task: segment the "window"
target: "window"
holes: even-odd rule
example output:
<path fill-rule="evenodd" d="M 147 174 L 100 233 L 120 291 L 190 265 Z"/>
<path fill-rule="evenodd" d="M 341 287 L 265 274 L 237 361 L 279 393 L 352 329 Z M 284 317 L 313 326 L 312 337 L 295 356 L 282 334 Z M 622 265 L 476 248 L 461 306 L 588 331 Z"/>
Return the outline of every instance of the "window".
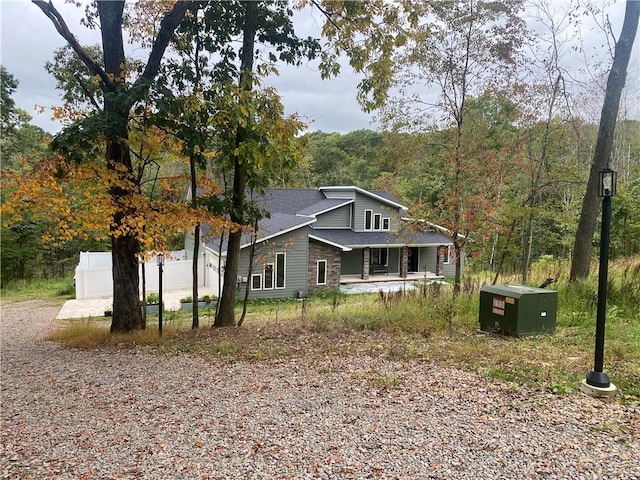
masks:
<path fill-rule="evenodd" d="M 375 214 L 374 217 L 374 230 L 380 230 L 381 228 L 381 214 Z"/>
<path fill-rule="evenodd" d="M 371 210 L 365 210 L 364 212 L 365 216 L 364 223 L 364 229 L 367 230 L 371 230 L 372 228 L 372 221 L 373 211 Z"/>
<path fill-rule="evenodd" d="M 251 289 L 254 290 L 261 290 L 262 288 L 262 275 L 260 274 L 252 274 L 251 283 Z"/>
<path fill-rule="evenodd" d="M 376 265 L 388 265 L 388 249 L 384 248 L 371 248 L 371 264 Z"/>
<path fill-rule="evenodd" d="M 388 217 L 382 219 L 382 229 L 385 230 L 389 230 L 390 228 L 390 220 Z"/>
<path fill-rule="evenodd" d="M 441 249 L 442 254 L 443 258 L 443 263 L 445 264 L 449 264 L 451 260 L 451 257 L 450 252 L 451 246 L 442 246 Z"/>
<path fill-rule="evenodd" d="M 264 275 L 263 288 L 266 289 L 273 289 L 274 283 L 274 266 L 271 262 L 270 264 L 265 264 L 264 269 Z"/>
<path fill-rule="evenodd" d="M 326 285 L 326 271 L 327 261 L 325 260 L 318 260 L 317 263 L 317 284 L 320 285 Z"/>
<path fill-rule="evenodd" d="M 286 279 L 285 270 L 286 265 L 285 258 L 285 253 L 277 253 L 276 256 L 275 272 L 276 280 L 276 288 L 279 289 L 285 288 L 285 277 Z"/>

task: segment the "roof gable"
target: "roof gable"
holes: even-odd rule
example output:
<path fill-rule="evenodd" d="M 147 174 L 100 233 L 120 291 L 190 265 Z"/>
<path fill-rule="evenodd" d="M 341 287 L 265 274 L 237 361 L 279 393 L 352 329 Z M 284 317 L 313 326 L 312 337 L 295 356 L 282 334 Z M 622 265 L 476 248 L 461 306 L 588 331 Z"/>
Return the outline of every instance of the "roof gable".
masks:
<path fill-rule="evenodd" d="M 370 197 L 399 209 L 408 210 L 406 206 L 399 204 L 390 192 L 384 191 L 369 191 L 356 186 L 325 186 L 318 189 L 328 196 L 331 196 L 335 198 L 355 198 L 356 192 Z"/>
<path fill-rule="evenodd" d="M 404 206 L 398 203 L 390 193 L 385 191 L 379 191 L 371 192 L 355 186 L 329 186 L 316 189 L 266 189 L 264 194 L 255 196 L 253 200 L 270 213 L 269 217 L 262 218 L 259 223 L 257 241 L 261 242 L 309 225 L 315 222 L 317 216 L 355 202 L 356 194 L 361 194 L 396 208 L 407 210 Z M 251 240 L 249 233 L 243 235 L 242 249 L 251 244 Z M 220 239 L 214 239 L 209 245 L 218 250 Z M 227 241 L 225 237 L 222 247 L 223 254 L 227 252 Z M 324 241 L 333 242 L 328 238 L 323 238 Z M 337 245 L 342 245 L 342 241 L 336 241 Z"/>

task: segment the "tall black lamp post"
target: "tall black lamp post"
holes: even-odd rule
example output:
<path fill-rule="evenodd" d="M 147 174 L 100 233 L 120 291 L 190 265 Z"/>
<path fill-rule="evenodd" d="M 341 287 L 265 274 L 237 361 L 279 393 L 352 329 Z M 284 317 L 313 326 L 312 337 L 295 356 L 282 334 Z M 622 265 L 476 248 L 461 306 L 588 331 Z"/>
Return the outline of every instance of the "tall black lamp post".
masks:
<path fill-rule="evenodd" d="M 606 301 L 608 277 L 608 260 L 610 233 L 611 207 L 612 197 L 616 192 L 616 172 L 608 167 L 599 172 L 598 196 L 603 198 L 602 203 L 602 213 L 600 247 L 599 272 L 595 345 L 594 368 L 586 377 L 584 384 L 588 393 L 600 393 L 615 392 L 616 388 L 610 381 L 603 369 L 604 343 L 606 310 Z"/>
<path fill-rule="evenodd" d="M 162 253 L 158 253 L 156 259 L 157 257 L 157 262 L 159 270 L 159 308 L 158 312 L 159 326 L 159 336 L 162 336 L 162 326 L 163 304 L 163 268 L 165 261 L 165 255 Z"/>

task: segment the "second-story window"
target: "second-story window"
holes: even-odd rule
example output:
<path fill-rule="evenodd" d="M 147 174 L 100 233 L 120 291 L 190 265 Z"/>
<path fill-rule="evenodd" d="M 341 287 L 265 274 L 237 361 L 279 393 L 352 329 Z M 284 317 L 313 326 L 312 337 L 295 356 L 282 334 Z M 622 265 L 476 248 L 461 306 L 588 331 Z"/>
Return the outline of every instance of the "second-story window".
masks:
<path fill-rule="evenodd" d="M 364 213 L 364 230 L 372 230 L 372 226 L 373 212 L 372 210 L 365 210 Z"/>

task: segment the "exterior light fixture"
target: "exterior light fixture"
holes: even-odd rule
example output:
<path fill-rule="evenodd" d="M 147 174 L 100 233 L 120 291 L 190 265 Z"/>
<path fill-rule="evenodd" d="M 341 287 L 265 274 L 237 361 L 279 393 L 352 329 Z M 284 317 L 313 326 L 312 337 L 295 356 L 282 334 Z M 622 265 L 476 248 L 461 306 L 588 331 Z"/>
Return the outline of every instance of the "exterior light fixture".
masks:
<path fill-rule="evenodd" d="M 163 269 L 165 262 L 165 256 L 162 252 L 157 254 L 156 258 L 159 271 L 159 277 L 158 281 L 159 289 L 159 307 L 158 311 L 159 329 L 159 336 L 162 336 L 162 326 L 163 304 L 163 284 L 162 286 L 163 278 Z"/>
<path fill-rule="evenodd" d="M 586 393 L 595 396 L 612 396 L 616 394 L 617 389 L 610 381 L 606 373 L 603 369 L 604 345 L 606 312 L 606 301 L 608 277 L 608 260 L 610 233 L 611 209 L 611 199 L 616 191 L 616 172 L 608 167 L 599 172 L 598 196 L 603 198 L 602 203 L 602 210 L 598 290 L 594 364 L 594 368 L 583 381 L 581 389 Z"/>
<path fill-rule="evenodd" d="M 599 184 L 598 197 L 613 197 L 616 193 L 616 187 L 617 175 L 615 171 L 607 167 L 599 172 L 599 179 L 598 186 Z"/>

